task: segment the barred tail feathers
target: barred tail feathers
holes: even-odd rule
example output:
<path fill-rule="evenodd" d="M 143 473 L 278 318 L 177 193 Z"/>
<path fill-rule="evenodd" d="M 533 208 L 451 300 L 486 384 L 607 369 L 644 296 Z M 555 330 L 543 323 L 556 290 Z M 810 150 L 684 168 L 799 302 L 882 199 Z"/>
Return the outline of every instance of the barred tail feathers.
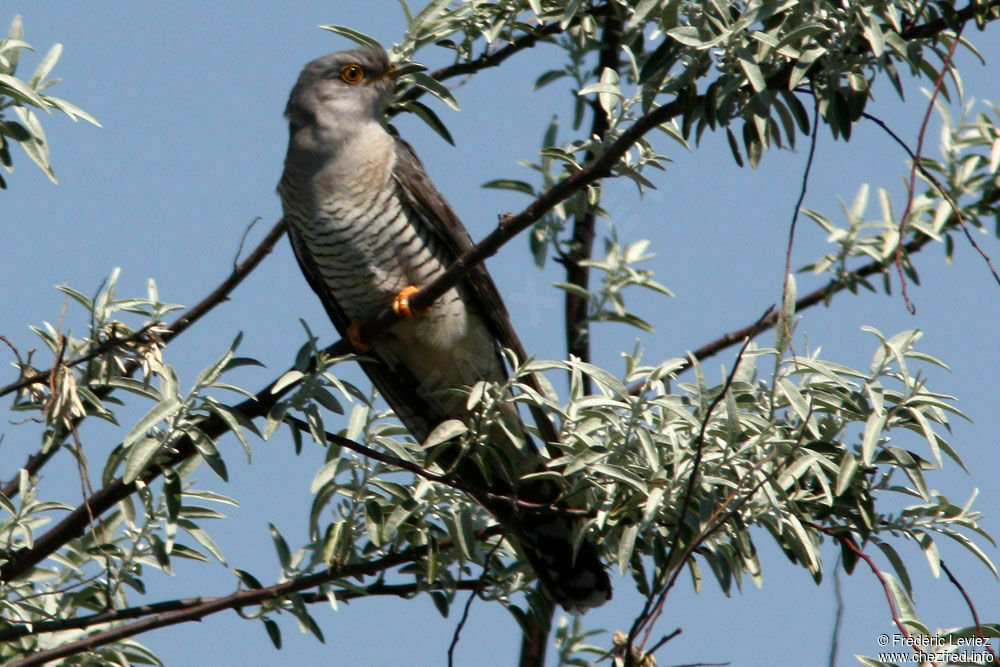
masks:
<path fill-rule="evenodd" d="M 522 514 L 517 522 L 516 537 L 524 556 L 532 567 L 548 595 L 568 612 L 579 613 L 602 605 L 612 597 L 612 589 L 610 579 L 592 542 L 585 538 L 574 553 L 573 520 L 568 517 L 548 514 Z"/>

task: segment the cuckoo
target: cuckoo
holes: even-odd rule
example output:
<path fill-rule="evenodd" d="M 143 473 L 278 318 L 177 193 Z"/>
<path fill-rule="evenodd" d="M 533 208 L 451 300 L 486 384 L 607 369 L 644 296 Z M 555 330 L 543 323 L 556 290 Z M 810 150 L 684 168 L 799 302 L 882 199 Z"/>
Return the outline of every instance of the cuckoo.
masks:
<path fill-rule="evenodd" d="M 507 378 L 501 348 L 508 348 L 523 359 L 524 353 L 496 287 L 482 264 L 421 312 L 410 310 L 408 297 L 443 273 L 454 260 L 473 245 L 469 235 L 429 178 L 411 146 L 386 130 L 384 112 L 397 76 L 426 69 L 413 62 L 392 62 L 382 49 L 362 48 L 329 54 L 307 64 L 294 85 L 286 109 L 291 135 L 284 170 L 278 188 L 291 243 L 301 269 L 340 334 L 352 340 L 366 374 L 416 440 L 422 443 L 436 426 L 449 419 L 468 420 L 467 389 L 481 380 L 501 383 Z M 611 597 L 611 585 L 593 543 L 578 539 L 580 530 L 566 512 L 538 511 L 511 502 L 511 497 L 547 504 L 557 501 L 558 489 L 551 481 L 520 482 L 519 477 L 544 468 L 514 408 L 509 406 L 485 436 L 487 452 L 441 455 L 435 460 L 501 523 L 516 552 L 530 564 L 550 598 L 573 612 L 599 605 Z M 390 306 L 401 316 L 398 322 L 372 341 L 361 340 L 359 324 L 369 322 Z"/>

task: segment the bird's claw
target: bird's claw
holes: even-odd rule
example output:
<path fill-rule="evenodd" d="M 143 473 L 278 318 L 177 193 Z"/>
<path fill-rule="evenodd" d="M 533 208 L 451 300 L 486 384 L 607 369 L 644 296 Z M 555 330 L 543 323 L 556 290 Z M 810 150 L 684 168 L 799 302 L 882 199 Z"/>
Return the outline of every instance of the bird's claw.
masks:
<path fill-rule="evenodd" d="M 396 314 L 408 319 L 412 319 L 418 314 L 424 314 L 430 310 L 429 306 L 415 313 L 410 307 L 409 300 L 411 296 L 419 292 L 419 290 L 415 285 L 410 285 L 403 288 L 395 297 L 392 304 L 392 309 Z"/>
<path fill-rule="evenodd" d="M 347 336 L 352 345 L 357 351 L 362 353 L 367 352 L 371 349 L 371 345 L 365 341 L 361 331 L 362 323 L 360 320 L 353 320 L 349 325 L 347 331 Z"/>

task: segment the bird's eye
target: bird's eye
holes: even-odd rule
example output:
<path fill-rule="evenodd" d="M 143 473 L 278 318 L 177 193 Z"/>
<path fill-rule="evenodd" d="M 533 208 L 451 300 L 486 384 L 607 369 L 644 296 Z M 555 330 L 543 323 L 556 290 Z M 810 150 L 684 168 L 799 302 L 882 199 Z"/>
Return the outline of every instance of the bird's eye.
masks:
<path fill-rule="evenodd" d="M 348 64 L 340 70 L 340 79 L 349 84 L 356 84 L 361 82 L 364 78 L 365 74 L 363 68 L 357 64 Z"/>

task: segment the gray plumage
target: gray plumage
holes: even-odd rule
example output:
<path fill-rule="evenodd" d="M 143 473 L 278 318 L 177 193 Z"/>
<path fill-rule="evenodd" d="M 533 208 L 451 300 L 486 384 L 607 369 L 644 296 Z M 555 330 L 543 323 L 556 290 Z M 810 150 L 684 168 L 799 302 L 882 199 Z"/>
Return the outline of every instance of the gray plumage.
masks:
<path fill-rule="evenodd" d="M 341 335 L 346 336 L 352 321 L 371 322 L 407 286 L 423 287 L 443 272 L 461 254 L 472 246 L 471 238 L 428 176 L 410 145 L 385 130 L 383 113 L 397 75 L 423 68 L 412 63 L 392 64 L 383 50 L 364 48 L 330 54 L 307 64 L 292 90 L 286 111 L 290 127 L 289 148 L 279 189 L 292 246 L 305 276 Z M 502 382 L 506 375 L 499 347 L 510 348 L 523 359 L 524 353 L 497 290 L 482 264 L 433 303 L 428 313 L 402 319 L 372 343 L 361 366 L 414 437 L 421 442 L 444 419 L 468 417 L 464 398 L 458 390 L 484 380 Z M 610 583 L 592 544 L 584 540 L 573 557 L 573 523 L 564 517 L 524 512 L 480 494 L 475 498 L 503 524 L 554 600 L 573 611 L 601 604 L 611 596 Z M 543 469 L 513 407 L 504 416 L 504 425 L 489 432 L 490 444 L 497 456 L 511 464 L 490 472 L 468 460 L 453 461 L 451 474 L 466 485 L 549 504 L 559 493 L 551 482 L 518 483 L 518 476 Z"/>

